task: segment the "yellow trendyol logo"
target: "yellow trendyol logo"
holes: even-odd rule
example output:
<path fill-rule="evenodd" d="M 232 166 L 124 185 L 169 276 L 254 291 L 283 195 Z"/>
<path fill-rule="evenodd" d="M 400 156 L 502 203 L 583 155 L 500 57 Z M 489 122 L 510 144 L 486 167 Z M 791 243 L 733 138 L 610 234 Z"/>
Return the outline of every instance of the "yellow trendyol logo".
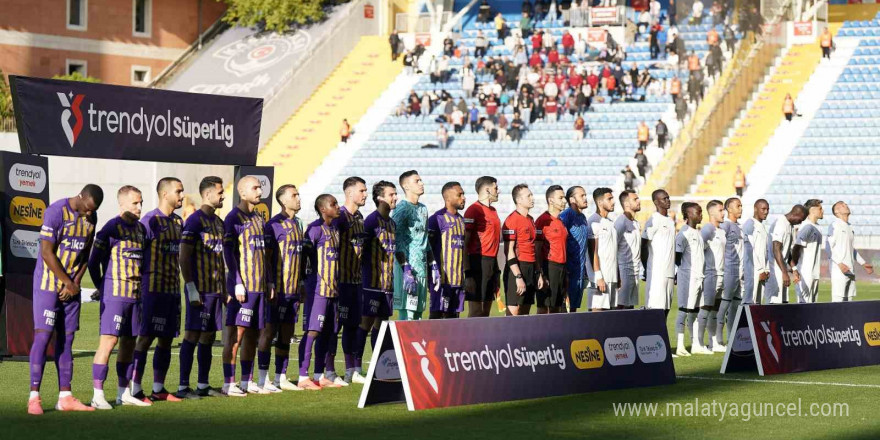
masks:
<path fill-rule="evenodd" d="M 17 196 L 11 200 L 9 211 L 11 219 L 16 224 L 32 226 L 41 226 L 43 221 L 43 217 L 46 206 L 42 200 L 27 197 Z"/>
<path fill-rule="evenodd" d="M 597 339 L 588 339 L 586 340 L 578 340 L 572 341 L 570 348 L 572 360 L 578 369 L 593 369 L 603 367 L 605 360 L 605 356 L 601 345 Z"/>

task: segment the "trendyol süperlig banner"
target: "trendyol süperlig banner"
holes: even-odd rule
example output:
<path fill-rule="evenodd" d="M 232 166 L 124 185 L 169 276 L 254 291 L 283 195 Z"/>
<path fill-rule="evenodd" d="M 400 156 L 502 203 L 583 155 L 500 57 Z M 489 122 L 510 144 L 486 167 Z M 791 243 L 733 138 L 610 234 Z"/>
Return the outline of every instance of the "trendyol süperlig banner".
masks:
<path fill-rule="evenodd" d="M 765 375 L 862 366 L 880 364 L 880 302 L 873 301 L 834 303 L 761 305 L 747 305 L 740 308 L 737 314 L 734 334 L 723 361 L 721 373 L 757 370 L 760 375 Z"/>
<path fill-rule="evenodd" d="M 402 321 L 383 324 L 382 340 L 377 342 L 368 373 L 368 382 L 362 393 L 359 407 L 374 403 L 399 401 L 400 389 L 410 410 L 545 397 L 612 389 L 673 384 L 675 380 L 663 310 L 639 310 L 592 313 L 542 315 L 511 318 L 481 318 L 458 320 Z M 394 345 L 386 343 L 389 335 Z"/>
<path fill-rule="evenodd" d="M 231 165 L 252 165 L 256 164 L 263 99 L 199 94 L 153 89 L 14 76 L 9 76 L 20 143 L 23 152 L 33 154 L 167 162 Z"/>

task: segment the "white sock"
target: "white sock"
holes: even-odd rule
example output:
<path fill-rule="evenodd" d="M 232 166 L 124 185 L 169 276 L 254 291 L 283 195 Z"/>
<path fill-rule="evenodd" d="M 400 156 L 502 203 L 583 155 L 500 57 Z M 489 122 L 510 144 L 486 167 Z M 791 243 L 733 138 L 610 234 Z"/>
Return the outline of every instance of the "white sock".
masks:
<path fill-rule="evenodd" d="M 307 381 L 311 379 L 307 376 L 299 376 L 298 381 L 301 382 Z"/>
<path fill-rule="evenodd" d="M 179 392 L 184 390 L 188 387 L 180 385 L 179 384 L 178 390 Z"/>
<path fill-rule="evenodd" d="M 315 377 L 315 381 L 320 381 L 324 376 L 324 374 L 316 374 Z"/>
<path fill-rule="evenodd" d="M 346 375 L 348 376 L 352 376 L 354 374 L 355 370 L 355 368 L 350 368 L 346 369 Z"/>
<path fill-rule="evenodd" d="M 209 384 L 198 383 L 197 385 L 197 389 L 201 390 L 209 388 Z"/>
<path fill-rule="evenodd" d="M 120 399 L 126 392 L 127 388 L 125 387 L 118 387 L 117 395 Z"/>
<path fill-rule="evenodd" d="M 258 384 L 261 388 L 265 383 L 268 375 L 268 370 L 264 370 L 260 369 L 258 372 Z"/>
<path fill-rule="evenodd" d="M 685 337 L 684 333 L 678 333 L 677 336 L 677 349 L 683 350 L 685 349 L 685 345 L 684 338 Z"/>
<path fill-rule="evenodd" d="M 59 394 L 59 398 L 64 398 L 70 396 L 72 396 L 72 392 L 70 391 L 60 391 Z"/>
<path fill-rule="evenodd" d="M 164 383 L 160 383 L 154 382 L 153 385 L 153 393 L 158 393 L 164 389 Z"/>
<path fill-rule="evenodd" d="M 135 395 L 143 391 L 142 388 L 141 384 L 136 382 L 132 382 L 131 385 L 131 395 Z"/>
<path fill-rule="evenodd" d="M 30 399 L 37 398 L 35 397 L 40 397 L 40 392 L 38 391 L 30 391 L 29 398 Z"/>
<path fill-rule="evenodd" d="M 94 388 L 93 391 L 93 400 L 106 400 L 105 398 L 104 391 L 103 389 Z"/>

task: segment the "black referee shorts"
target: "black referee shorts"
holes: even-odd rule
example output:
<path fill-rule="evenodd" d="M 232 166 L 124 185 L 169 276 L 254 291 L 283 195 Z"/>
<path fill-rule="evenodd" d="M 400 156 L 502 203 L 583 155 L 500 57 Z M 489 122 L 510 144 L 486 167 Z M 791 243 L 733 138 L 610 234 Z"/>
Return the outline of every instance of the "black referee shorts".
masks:
<path fill-rule="evenodd" d="M 506 283 L 505 288 L 506 306 L 521 306 L 535 304 L 535 299 L 537 287 L 537 276 L 536 263 L 532 262 L 524 262 L 520 261 L 518 264 L 526 286 L 526 290 L 523 295 L 517 295 L 516 279 L 510 268 L 505 268 L 505 277 Z"/>
<path fill-rule="evenodd" d="M 474 293 L 466 292 L 466 301 L 490 302 L 495 300 L 495 296 L 500 287 L 500 273 L 497 266 L 496 258 L 483 256 L 479 254 L 468 255 L 471 275 L 475 281 L 475 289 Z"/>
<path fill-rule="evenodd" d="M 564 306 L 566 294 L 565 283 L 567 272 L 566 265 L 548 261 L 545 266 L 544 273 L 548 284 L 536 293 L 538 307 L 553 308 L 558 308 Z"/>

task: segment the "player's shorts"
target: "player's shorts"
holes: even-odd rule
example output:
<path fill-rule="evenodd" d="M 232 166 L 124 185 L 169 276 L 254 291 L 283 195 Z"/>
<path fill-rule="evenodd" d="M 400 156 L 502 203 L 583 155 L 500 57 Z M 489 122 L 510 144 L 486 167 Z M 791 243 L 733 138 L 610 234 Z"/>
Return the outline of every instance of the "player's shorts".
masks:
<path fill-rule="evenodd" d="M 690 310 L 698 309 L 702 304 L 703 290 L 703 284 L 700 279 L 698 282 L 692 283 L 685 283 L 679 282 L 677 293 L 678 307 Z"/>
<path fill-rule="evenodd" d="M 766 283 L 764 299 L 764 304 L 777 304 L 788 303 L 789 289 L 783 286 L 782 277 L 782 272 L 776 266 L 775 261 L 770 262 L 773 266 L 770 271 L 770 277 Z"/>
<path fill-rule="evenodd" d="M 263 293 L 257 292 L 247 292 L 245 303 L 240 303 L 233 294 L 227 306 L 226 321 L 226 326 L 234 326 L 257 329 L 263 329 L 269 314 L 269 306 L 267 298 Z"/>
<path fill-rule="evenodd" d="M 336 321 L 336 317 L 338 306 L 338 299 L 316 295 L 312 295 L 309 302 L 308 313 L 308 319 L 304 324 L 304 331 L 312 331 L 317 332 L 332 331 Z"/>
<path fill-rule="evenodd" d="M 830 271 L 831 275 L 832 302 L 844 302 L 853 300 L 857 293 L 855 279 L 854 275 L 849 275 L 841 273 L 838 269 L 832 267 Z"/>
<path fill-rule="evenodd" d="M 415 276 L 416 284 L 416 291 L 414 295 L 418 298 L 415 310 L 407 308 L 407 298 L 408 294 L 403 290 L 403 271 L 400 265 L 394 263 L 394 273 L 393 282 L 394 286 L 393 307 L 396 310 L 405 310 L 419 314 L 424 312 L 427 307 L 427 278 L 423 277 Z"/>
<path fill-rule="evenodd" d="M 186 331 L 209 332 L 216 332 L 222 330 L 223 326 L 223 309 L 224 297 L 219 294 L 202 294 L 201 299 L 203 304 L 200 306 L 193 306 L 187 300 L 186 305 L 186 314 L 184 327 Z"/>
<path fill-rule="evenodd" d="M 568 275 L 569 279 L 567 293 L 569 301 L 569 307 L 573 309 L 581 308 L 586 283 L 582 272 L 577 270 L 572 270 L 569 266 L 568 271 Z"/>
<path fill-rule="evenodd" d="M 431 312 L 453 313 L 460 313 L 464 310 L 465 294 L 464 288 L 460 286 L 453 286 L 443 283 L 438 291 L 431 288 L 430 309 Z"/>
<path fill-rule="evenodd" d="M 100 306 L 100 334 L 121 337 L 136 337 L 140 328 L 141 305 L 140 302 L 127 302 L 108 300 L 102 300 Z"/>
<path fill-rule="evenodd" d="M 742 299 L 743 295 L 743 286 L 742 279 L 735 273 L 726 273 L 723 277 L 723 287 L 722 300 L 727 300 Z"/>
<path fill-rule="evenodd" d="M 468 255 L 470 266 L 470 271 L 475 282 L 475 289 L 474 293 L 466 293 L 466 301 L 487 302 L 491 302 L 495 300 L 495 296 L 500 287 L 500 273 L 497 266 L 497 260 L 493 257 L 488 257 L 477 254 Z"/>
<path fill-rule="evenodd" d="M 544 273 L 548 284 L 536 293 L 537 303 L 538 307 L 551 308 L 560 308 L 564 306 L 567 292 L 565 286 L 567 275 L 566 265 L 548 261 L 544 268 Z"/>
<path fill-rule="evenodd" d="M 145 292 L 142 298 L 142 316 L 140 322 L 139 335 L 163 338 L 174 338 L 179 336 L 180 330 L 181 306 L 181 295 L 172 293 L 155 293 Z"/>
<path fill-rule="evenodd" d="M 59 331 L 65 333 L 70 333 L 79 330 L 79 322 L 81 303 L 81 296 L 77 296 L 67 301 L 61 301 L 58 297 L 58 292 L 41 290 L 35 287 L 33 290 L 33 301 L 32 306 L 34 325 L 34 330 L 55 331 Z"/>
<path fill-rule="evenodd" d="M 715 303 L 716 297 L 720 298 L 720 293 L 722 289 L 718 284 L 718 275 L 710 274 L 703 279 L 702 297 L 699 307 L 714 307 Z"/>
<path fill-rule="evenodd" d="M 606 282 L 606 292 L 600 293 L 597 286 L 591 283 L 587 290 L 588 300 L 587 298 L 588 304 L 591 309 L 614 309 L 618 304 L 618 292 L 619 288 L 618 283 L 610 282 Z"/>
<path fill-rule="evenodd" d="M 362 316 L 388 318 L 393 315 L 393 293 L 373 289 L 361 288 L 362 302 Z"/>
<path fill-rule="evenodd" d="M 651 279 L 647 282 L 646 289 L 646 306 L 648 309 L 669 310 L 672 308 L 672 300 L 674 288 L 674 279 L 667 277 L 660 277 L 656 279 Z"/>
<path fill-rule="evenodd" d="M 339 283 L 339 287 L 337 325 L 336 332 L 344 326 L 357 327 L 360 323 L 362 306 L 361 301 L 360 284 Z"/>
<path fill-rule="evenodd" d="M 273 325 L 282 324 L 295 324 L 296 322 L 300 303 L 297 295 L 286 297 L 283 296 L 278 299 L 275 304 L 270 304 L 270 311 L 268 323 Z"/>
<path fill-rule="evenodd" d="M 506 306 L 521 306 L 534 304 L 537 287 L 537 282 L 536 263 L 532 262 L 519 262 L 518 264 L 524 281 L 526 285 L 526 290 L 524 294 L 520 295 L 517 294 L 516 279 L 510 268 L 505 268 L 504 275 L 506 282 L 505 288 Z"/>
<path fill-rule="evenodd" d="M 802 277 L 801 277 L 800 281 L 796 284 L 795 289 L 798 303 L 815 303 L 817 299 L 819 280 L 812 280 Z"/>
<path fill-rule="evenodd" d="M 635 306 L 639 304 L 639 281 L 638 276 L 631 268 L 627 271 L 623 270 L 620 271 L 620 286 L 617 292 L 617 305 L 624 306 Z"/>

